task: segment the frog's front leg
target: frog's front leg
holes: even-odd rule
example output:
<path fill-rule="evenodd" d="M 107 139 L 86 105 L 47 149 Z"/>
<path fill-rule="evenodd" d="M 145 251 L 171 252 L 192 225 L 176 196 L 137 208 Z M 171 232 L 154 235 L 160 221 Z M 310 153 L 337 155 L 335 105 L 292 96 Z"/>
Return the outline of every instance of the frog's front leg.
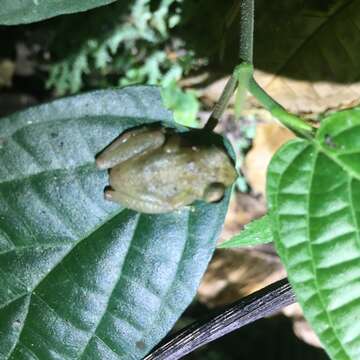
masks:
<path fill-rule="evenodd" d="M 111 168 L 129 159 L 146 152 L 161 147 L 164 143 L 166 138 L 164 130 L 160 128 L 155 128 L 143 127 L 141 128 L 127 131 L 122 134 L 98 155 L 96 159 L 96 164 L 98 168 L 102 170 Z"/>

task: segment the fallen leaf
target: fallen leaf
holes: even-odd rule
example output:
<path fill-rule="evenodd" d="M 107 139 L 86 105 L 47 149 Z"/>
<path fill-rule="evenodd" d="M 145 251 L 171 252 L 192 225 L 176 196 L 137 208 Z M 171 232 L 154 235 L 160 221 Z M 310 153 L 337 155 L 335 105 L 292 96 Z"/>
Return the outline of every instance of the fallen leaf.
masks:
<path fill-rule="evenodd" d="M 261 246 L 252 248 L 217 250 L 205 274 L 198 290 L 198 300 L 210 307 L 220 306 L 228 304 L 239 299 L 272 283 L 285 277 L 284 269 L 275 253 L 272 250 L 271 246 Z"/>
<path fill-rule="evenodd" d="M 280 75 L 276 75 L 255 69 L 254 76 L 257 81 L 270 96 L 290 112 L 297 114 L 310 114 L 314 117 L 326 111 L 352 107 L 360 103 L 360 82 L 348 83 L 334 83 L 327 81 L 311 81 L 293 79 Z M 226 76 L 216 81 L 204 88 L 201 94 L 205 103 L 215 103 L 219 98 L 230 76 Z M 244 110 L 261 107 L 258 101 L 250 94 L 248 94 Z M 234 106 L 235 98 L 234 95 L 229 102 L 229 106 Z"/>
<path fill-rule="evenodd" d="M 282 312 L 293 320 L 293 325 L 295 334 L 302 340 L 310 345 L 317 347 L 322 348 L 322 346 L 319 339 L 305 319 L 301 308 L 299 304 L 295 303 L 283 309 Z"/>
<path fill-rule="evenodd" d="M 327 81 L 313 81 L 313 82 L 288 78 L 284 76 L 269 74 L 262 71 L 255 71 L 255 77 L 258 82 L 266 91 L 272 97 L 290 112 L 297 114 L 311 114 L 316 115 L 329 110 L 348 108 L 354 106 L 360 102 L 360 82 L 355 82 L 351 84 L 347 83 L 335 83 Z M 250 97 L 250 103 L 259 106 L 254 97 Z"/>
<path fill-rule="evenodd" d="M 266 176 L 267 168 L 272 156 L 281 145 L 295 137 L 295 136 L 291 131 L 276 123 L 259 123 L 256 127 L 256 133 L 251 150 L 246 154 L 243 169 L 245 176 L 253 191 L 263 195 L 265 194 Z"/>

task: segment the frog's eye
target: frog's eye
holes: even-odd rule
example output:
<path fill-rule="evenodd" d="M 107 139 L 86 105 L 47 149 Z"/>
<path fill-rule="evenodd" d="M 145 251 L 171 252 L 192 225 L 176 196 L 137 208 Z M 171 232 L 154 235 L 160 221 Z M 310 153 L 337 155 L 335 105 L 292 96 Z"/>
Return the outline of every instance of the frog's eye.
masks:
<path fill-rule="evenodd" d="M 225 191 L 225 187 L 222 183 L 216 182 L 209 184 L 205 189 L 203 198 L 205 202 L 211 203 L 219 201 L 223 198 Z"/>

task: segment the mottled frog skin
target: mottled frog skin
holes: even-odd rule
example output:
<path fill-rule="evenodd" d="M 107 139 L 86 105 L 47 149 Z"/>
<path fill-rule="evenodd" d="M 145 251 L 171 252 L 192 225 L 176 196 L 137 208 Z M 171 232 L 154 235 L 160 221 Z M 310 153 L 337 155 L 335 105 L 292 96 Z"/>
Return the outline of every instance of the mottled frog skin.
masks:
<path fill-rule="evenodd" d="M 193 130 L 179 134 L 173 129 L 156 126 L 144 126 L 136 129 L 127 130 L 99 155 L 96 160 L 97 168 L 102 169 L 109 169 L 109 187 L 105 192 L 105 198 L 142 213 L 162 213 L 169 212 L 190 204 L 197 200 L 202 200 L 208 202 L 216 202 L 223 198 L 226 188 L 233 183 L 237 175 L 233 163 L 223 146 L 217 140 L 213 144 L 211 140 L 219 137 L 213 133 L 207 133 L 203 130 Z"/>

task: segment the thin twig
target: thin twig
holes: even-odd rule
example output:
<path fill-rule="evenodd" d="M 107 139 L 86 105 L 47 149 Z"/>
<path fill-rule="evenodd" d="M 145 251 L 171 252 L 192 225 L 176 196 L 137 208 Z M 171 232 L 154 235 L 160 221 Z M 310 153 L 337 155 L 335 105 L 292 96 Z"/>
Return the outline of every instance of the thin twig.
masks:
<path fill-rule="evenodd" d="M 295 297 L 289 283 L 285 278 L 258 291 L 234 303 L 219 313 L 207 319 L 194 323 L 168 339 L 165 343 L 161 345 L 145 357 L 144 360 L 163 360 L 161 359 L 174 360 L 179 359 L 192 352 L 196 349 L 225 335 L 261 318 L 274 314 L 282 308 L 295 302 Z"/>

